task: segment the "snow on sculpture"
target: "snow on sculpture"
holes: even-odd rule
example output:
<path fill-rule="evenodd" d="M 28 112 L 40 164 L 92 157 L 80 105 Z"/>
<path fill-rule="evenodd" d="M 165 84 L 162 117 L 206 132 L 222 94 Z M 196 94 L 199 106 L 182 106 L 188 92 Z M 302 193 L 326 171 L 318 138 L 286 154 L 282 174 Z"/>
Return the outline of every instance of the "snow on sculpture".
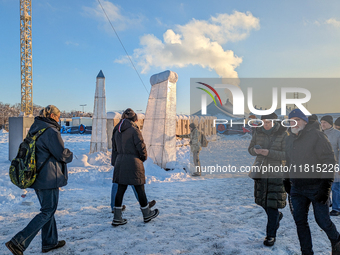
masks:
<path fill-rule="evenodd" d="M 92 130 L 90 148 L 90 154 L 92 153 L 101 151 L 106 152 L 107 150 L 107 122 L 106 108 L 105 85 L 105 78 L 102 71 L 100 71 L 96 79 L 96 88 L 94 102 L 94 108 L 92 126 Z"/>
<path fill-rule="evenodd" d="M 168 70 L 150 77 L 150 82 L 152 86 L 147 106 L 143 127 L 143 136 L 147 149 L 148 156 L 159 166 L 166 170 L 174 167 L 176 159 L 176 84 L 178 77 L 177 73 Z"/>

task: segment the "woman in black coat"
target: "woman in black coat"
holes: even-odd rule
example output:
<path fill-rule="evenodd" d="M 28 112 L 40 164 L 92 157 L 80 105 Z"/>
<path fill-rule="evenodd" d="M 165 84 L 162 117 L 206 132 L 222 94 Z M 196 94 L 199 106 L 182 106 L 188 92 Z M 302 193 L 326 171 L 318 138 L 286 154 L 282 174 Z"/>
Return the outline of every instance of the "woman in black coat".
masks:
<path fill-rule="evenodd" d="M 118 189 L 115 200 L 114 217 L 112 224 L 114 226 L 122 225 L 127 223 L 127 220 L 122 218 L 122 203 L 124 195 L 128 185 L 133 185 L 137 193 L 144 219 L 144 222 L 148 222 L 152 219 L 158 216 L 159 213 L 158 208 L 152 211 L 149 207 L 144 187 L 145 181 L 145 171 L 143 163 L 147 158 L 147 153 L 145 144 L 141 133 L 135 122 L 138 120 L 136 114 L 132 109 L 128 108 L 123 113 L 121 121 L 114 127 L 112 138 L 112 158 L 111 163 L 114 167 L 113 182 L 118 184 Z"/>
<path fill-rule="evenodd" d="M 286 194 L 283 183 L 283 172 L 269 172 L 255 178 L 254 191 L 255 203 L 263 207 L 267 215 L 267 226 L 266 230 L 267 234 L 263 243 L 267 246 L 271 246 L 274 245 L 276 238 L 276 233 L 279 226 L 279 221 L 282 219 L 283 215 L 278 209 L 283 209 L 286 205 Z M 263 162 L 262 166 L 280 167 L 285 159 L 285 142 L 287 134 L 286 132 L 286 128 L 282 126 L 279 122 L 274 122 L 272 125 L 271 119 L 277 119 L 276 113 L 272 113 L 271 115 L 265 115 L 260 118 L 264 123 L 263 127 L 257 127 L 250 144 L 248 150 L 251 155 L 256 157 L 255 162 Z M 257 149 L 256 146 L 261 146 L 262 149 Z"/>

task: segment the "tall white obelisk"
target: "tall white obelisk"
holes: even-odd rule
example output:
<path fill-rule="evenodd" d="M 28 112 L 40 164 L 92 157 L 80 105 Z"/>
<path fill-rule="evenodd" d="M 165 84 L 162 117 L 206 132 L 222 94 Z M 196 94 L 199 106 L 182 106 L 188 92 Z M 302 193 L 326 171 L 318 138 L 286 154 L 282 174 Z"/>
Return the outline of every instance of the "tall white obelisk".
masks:
<path fill-rule="evenodd" d="M 150 77 L 150 82 L 152 86 L 149 98 L 146 112 L 143 127 L 143 136 L 147 149 L 147 153 L 149 158 L 153 159 L 154 163 L 167 170 L 172 168 L 176 161 L 176 87 L 176 83 L 178 79 L 178 75 L 174 72 L 168 70 Z"/>
<path fill-rule="evenodd" d="M 92 153 L 101 151 L 106 152 L 107 150 L 107 118 L 106 107 L 105 84 L 105 78 L 101 69 L 96 79 L 96 88 L 94 102 L 94 108 L 92 124 L 92 130 L 90 148 L 90 154 Z"/>

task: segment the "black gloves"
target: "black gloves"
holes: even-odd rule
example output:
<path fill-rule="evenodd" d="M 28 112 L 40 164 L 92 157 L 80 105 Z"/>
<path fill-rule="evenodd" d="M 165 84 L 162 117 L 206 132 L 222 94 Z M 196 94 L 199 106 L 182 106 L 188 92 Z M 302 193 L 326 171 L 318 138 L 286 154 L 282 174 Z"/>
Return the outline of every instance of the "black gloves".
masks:
<path fill-rule="evenodd" d="M 284 179 L 283 182 L 286 192 L 290 195 L 291 185 L 290 179 Z"/>
<path fill-rule="evenodd" d="M 140 156 L 140 159 L 143 163 L 146 159 L 146 157 L 144 156 Z"/>
<path fill-rule="evenodd" d="M 331 189 L 332 181 L 332 179 L 323 179 L 321 183 L 317 195 L 316 193 L 315 198 L 316 202 L 324 204 L 326 204 L 329 198 Z"/>

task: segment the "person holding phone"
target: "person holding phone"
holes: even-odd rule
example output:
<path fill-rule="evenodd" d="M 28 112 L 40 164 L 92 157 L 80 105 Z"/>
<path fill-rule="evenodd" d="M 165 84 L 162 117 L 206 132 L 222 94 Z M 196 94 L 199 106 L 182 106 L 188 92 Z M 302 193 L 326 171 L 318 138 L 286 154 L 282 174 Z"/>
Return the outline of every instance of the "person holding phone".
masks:
<path fill-rule="evenodd" d="M 255 203 L 263 207 L 267 215 L 267 219 L 266 236 L 263 243 L 266 246 L 273 246 L 276 240 L 276 233 L 283 215 L 278 209 L 284 208 L 286 205 L 286 194 L 283 183 L 283 173 L 267 173 L 265 174 L 261 174 L 261 177 L 255 179 L 254 190 Z M 277 119 L 277 115 L 274 113 L 262 116 L 263 125 L 256 128 L 249 146 L 248 150 L 250 154 L 256 157 L 254 165 L 271 166 L 273 167 L 280 166 L 285 159 L 285 148 L 286 128 L 281 125 L 280 122 L 272 121 Z"/>

